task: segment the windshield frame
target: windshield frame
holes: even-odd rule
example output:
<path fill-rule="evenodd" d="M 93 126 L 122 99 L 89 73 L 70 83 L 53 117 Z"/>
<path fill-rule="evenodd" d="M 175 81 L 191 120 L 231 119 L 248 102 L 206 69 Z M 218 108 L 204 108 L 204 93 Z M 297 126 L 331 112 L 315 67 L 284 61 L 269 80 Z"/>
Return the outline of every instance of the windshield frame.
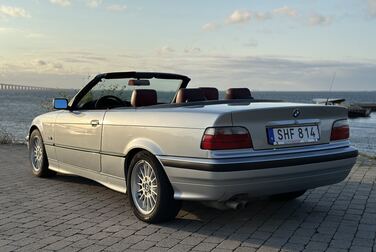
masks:
<path fill-rule="evenodd" d="M 68 109 L 73 110 L 78 109 L 77 106 L 78 102 L 96 85 L 103 79 L 124 79 L 128 78 L 143 79 L 150 79 L 154 78 L 159 79 L 172 79 L 181 80 L 181 84 L 175 93 L 171 103 L 175 102 L 177 91 L 182 88 L 186 88 L 190 80 L 190 78 L 186 76 L 182 75 L 169 73 L 151 72 L 112 72 L 110 73 L 106 73 L 100 74 L 95 77 L 84 87 L 77 93 L 69 103 Z"/>

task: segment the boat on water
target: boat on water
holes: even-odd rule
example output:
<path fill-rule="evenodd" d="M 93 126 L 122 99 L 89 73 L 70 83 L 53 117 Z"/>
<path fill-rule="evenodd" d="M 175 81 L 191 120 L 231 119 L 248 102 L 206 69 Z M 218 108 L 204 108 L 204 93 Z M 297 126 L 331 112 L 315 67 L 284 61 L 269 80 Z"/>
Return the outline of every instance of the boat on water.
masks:
<path fill-rule="evenodd" d="M 348 110 L 348 114 L 349 118 L 365 117 L 369 117 L 372 111 L 372 109 L 368 107 L 363 107 L 359 105 L 355 104 L 348 104 L 344 102 L 347 101 L 343 98 L 316 98 L 318 99 L 313 99 L 313 102 L 317 104 L 333 105 L 342 106 L 346 107 Z"/>

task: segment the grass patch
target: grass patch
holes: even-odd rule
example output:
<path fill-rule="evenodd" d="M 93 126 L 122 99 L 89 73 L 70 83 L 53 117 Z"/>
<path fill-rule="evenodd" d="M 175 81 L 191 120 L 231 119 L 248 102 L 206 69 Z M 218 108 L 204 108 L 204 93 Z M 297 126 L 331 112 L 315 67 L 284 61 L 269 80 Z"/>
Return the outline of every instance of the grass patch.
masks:
<path fill-rule="evenodd" d="M 13 135 L 5 130 L 4 129 L 0 129 L 0 144 L 11 144 L 15 143 L 15 139 L 14 135 Z"/>

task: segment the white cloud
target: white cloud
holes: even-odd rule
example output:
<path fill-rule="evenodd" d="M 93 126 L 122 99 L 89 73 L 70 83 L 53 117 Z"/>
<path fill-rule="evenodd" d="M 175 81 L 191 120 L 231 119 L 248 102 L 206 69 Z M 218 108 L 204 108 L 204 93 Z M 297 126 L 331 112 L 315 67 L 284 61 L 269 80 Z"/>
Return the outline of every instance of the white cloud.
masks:
<path fill-rule="evenodd" d="M 127 6 L 125 5 L 112 4 L 114 5 L 110 5 L 105 8 L 109 11 L 120 12 L 121 12 L 126 10 L 127 8 Z"/>
<path fill-rule="evenodd" d="M 273 13 L 281 15 L 285 15 L 290 17 L 294 17 L 298 16 L 298 14 L 297 10 L 294 9 L 287 6 L 285 6 L 283 7 L 274 9 L 273 12 Z"/>
<path fill-rule="evenodd" d="M 193 48 L 185 49 L 184 52 L 187 53 L 192 53 L 193 54 L 202 52 L 201 51 L 201 49 L 197 47 L 191 47 Z"/>
<path fill-rule="evenodd" d="M 18 38 L 35 39 L 47 38 L 47 35 L 43 34 L 44 33 L 34 32 L 29 30 L 12 28 L 13 27 L 0 27 L 0 33 L 12 34 L 17 36 Z"/>
<path fill-rule="evenodd" d="M 50 0 L 51 3 L 54 4 L 64 7 L 69 6 L 71 5 L 71 1 L 69 0 Z"/>
<path fill-rule="evenodd" d="M 242 10 L 236 10 L 226 19 L 226 23 L 231 24 L 243 23 L 248 22 L 252 19 L 259 21 L 265 21 L 273 18 L 274 16 L 279 15 L 284 15 L 290 17 L 294 17 L 298 16 L 298 12 L 296 10 L 286 6 L 283 7 L 279 8 L 278 8 L 271 11 L 254 11 L 254 12 Z"/>
<path fill-rule="evenodd" d="M 35 54 L 24 57 L 15 57 L 14 61 L 0 57 L 1 74 L 3 82 L 9 82 L 20 83 L 25 82 L 42 84 L 48 86 L 77 87 L 87 82 L 88 73 L 96 73 L 99 68 L 101 72 L 114 71 L 121 71 L 125 69 L 132 69 L 146 71 L 161 71 L 181 73 L 190 76 L 193 80 L 190 86 L 199 86 L 203 83 L 214 83 L 217 88 L 224 90 L 233 85 L 235 79 L 236 86 L 262 90 L 278 90 L 293 91 L 316 90 L 328 90 L 328 81 L 332 78 L 333 72 L 337 72 L 336 90 L 375 90 L 376 75 L 375 77 L 376 66 L 375 62 L 339 61 L 315 60 L 308 58 L 261 56 L 248 56 L 221 54 L 206 54 L 202 52 L 197 54 L 179 54 L 175 52 L 174 57 L 170 57 L 147 53 L 131 52 L 125 57 L 113 57 L 106 54 L 107 60 L 86 62 L 64 60 L 65 57 L 72 57 L 72 59 L 81 60 L 80 55 L 88 54 L 99 58 L 104 55 L 83 50 L 76 52 L 64 51 L 52 53 L 45 57 Z M 138 61 L 141 57 L 145 60 Z M 353 83 L 357 83 L 356 88 Z"/>
<path fill-rule="evenodd" d="M 72 4 L 70 0 L 50 0 L 50 3 L 62 6 L 63 7 L 64 7 L 68 6 Z"/>
<path fill-rule="evenodd" d="M 370 15 L 374 17 L 376 17 L 376 0 L 368 0 L 368 10 Z"/>
<path fill-rule="evenodd" d="M 257 13 L 253 13 L 253 18 L 254 18 L 259 21 L 264 21 L 272 18 L 273 17 L 271 13 L 267 12 L 255 12 Z"/>
<path fill-rule="evenodd" d="M 225 20 L 225 24 L 235 24 L 244 23 L 248 22 L 252 20 L 261 22 L 276 18 L 285 16 L 286 17 L 294 20 L 297 22 L 301 22 L 302 19 L 297 18 L 301 16 L 297 10 L 291 7 L 285 6 L 281 6 L 283 7 L 272 9 L 273 10 L 261 11 L 235 10 Z M 305 24 L 313 26 L 320 26 L 329 25 L 333 22 L 333 17 L 317 14 L 313 14 L 313 15 L 302 17 L 308 20 Z M 204 25 L 200 28 L 204 31 L 211 31 L 216 29 L 220 26 L 213 22 L 210 22 Z M 370 5 L 374 6 L 374 14 L 376 17 L 376 0 L 368 0 Z"/>
<path fill-rule="evenodd" d="M 331 17 L 318 14 L 314 14 L 310 16 L 309 15 L 308 21 L 309 25 L 316 26 L 320 26 L 327 25 L 331 24 L 332 20 L 332 18 Z"/>
<path fill-rule="evenodd" d="M 57 70 L 55 71 L 61 70 L 64 68 L 62 64 L 58 62 L 51 62 L 47 60 L 41 59 L 37 59 L 33 61 L 33 65 L 35 66 L 38 71 L 52 71 Z"/>
<path fill-rule="evenodd" d="M 227 23 L 232 24 L 240 23 L 244 23 L 250 21 L 251 17 L 251 12 L 242 10 L 235 10 L 227 19 Z"/>
<path fill-rule="evenodd" d="M 97 8 L 102 2 L 102 0 L 86 0 L 86 5 L 91 8 Z"/>
<path fill-rule="evenodd" d="M 172 47 L 168 46 L 163 46 L 162 48 L 158 49 L 158 53 L 161 54 L 169 54 L 175 52 L 175 51 Z"/>
<path fill-rule="evenodd" d="M 6 27 L 0 27 L 0 33 L 7 33 L 17 31 L 15 29 Z"/>
<path fill-rule="evenodd" d="M 202 30 L 205 31 L 213 31 L 219 28 L 219 27 L 216 23 L 212 22 L 208 22 L 210 23 L 207 23 L 202 26 Z"/>
<path fill-rule="evenodd" d="M 26 33 L 26 38 L 35 39 L 46 38 L 46 35 L 42 33 L 35 32 L 31 32 L 27 34 Z"/>
<path fill-rule="evenodd" d="M 55 4 L 64 7 L 70 6 L 75 1 L 71 0 L 48 0 L 53 4 Z M 91 8 L 95 8 L 99 7 L 102 3 L 104 1 L 100 0 L 83 0 L 83 2 L 87 4 L 85 5 Z"/>
<path fill-rule="evenodd" d="M 24 9 L 17 7 L 8 6 L 0 5 L 0 18 L 1 16 L 6 17 L 20 17 L 25 18 L 30 17 L 30 14 Z"/>

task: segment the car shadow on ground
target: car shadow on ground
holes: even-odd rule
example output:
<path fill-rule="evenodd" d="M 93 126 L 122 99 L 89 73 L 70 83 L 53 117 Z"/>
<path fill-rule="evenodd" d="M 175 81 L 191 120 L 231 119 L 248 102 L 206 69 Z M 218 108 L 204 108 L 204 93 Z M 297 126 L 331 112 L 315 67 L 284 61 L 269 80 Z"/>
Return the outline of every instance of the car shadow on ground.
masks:
<path fill-rule="evenodd" d="M 190 223 L 190 222 L 206 224 L 210 222 L 222 223 L 222 224 L 247 221 L 255 216 L 265 218 L 271 214 L 271 211 L 277 210 L 283 207 L 287 207 L 289 209 L 293 209 L 301 205 L 303 200 L 309 193 L 309 192 L 298 199 L 289 201 L 283 200 L 273 200 L 268 197 L 250 198 L 246 207 L 241 209 L 236 210 L 230 209 L 220 210 L 195 201 L 183 201 L 182 208 L 175 220 L 164 223 L 159 223 L 160 226 L 172 226 L 176 224 L 181 226 L 180 222 Z M 118 196 L 127 198 L 125 194 L 119 193 L 107 188 L 99 183 L 89 179 L 74 175 L 65 175 L 59 174 L 51 179 L 62 182 L 66 185 L 73 184 L 78 185 L 87 185 L 101 191 L 107 191 L 106 195 L 113 193 L 115 198 Z M 312 208 L 309 202 L 305 202 L 307 208 Z M 126 199 L 126 205 L 130 207 L 128 200 Z M 101 200 L 99 195 L 98 200 Z"/>
<path fill-rule="evenodd" d="M 277 208 L 288 203 L 293 206 L 300 203 L 299 199 L 289 201 L 272 199 L 268 197 L 260 197 L 258 198 L 250 198 L 246 207 L 237 210 L 231 209 L 226 209 L 220 210 L 213 207 L 210 207 L 200 202 L 190 201 L 184 201 L 182 204 L 182 208 L 177 217 L 177 219 L 167 223 L 166 225 L 170 225 L 175 222 L 184 221 L 191 221 L 203 223 L 209 222 L 219 216 L 225 217 L 224 221 L 228 221 L 228 219 L 231 215 L 232 220 L 238 219 L 232 215 L 240 215 L 243 217 L 249 213 L 253 215 L 258 212 L 262 208 L 267 207 Z M 116 195 L 121 196 L 126 196 L 125 194 L 119 193 L 110 189 L 95 181 L 75 175 L 68 175 L 59 173 L 50 179 L 64 183 L 66 185 L 73 184 L 78 186 L 81 185 L 87 185 L 96 189 L 108 191 L 108 194 L 112 192 Z M 126 202 L 128 206 L 130 202 Z M 304 194 L 303 196 L 300 198 L 304 198 Z"/>

